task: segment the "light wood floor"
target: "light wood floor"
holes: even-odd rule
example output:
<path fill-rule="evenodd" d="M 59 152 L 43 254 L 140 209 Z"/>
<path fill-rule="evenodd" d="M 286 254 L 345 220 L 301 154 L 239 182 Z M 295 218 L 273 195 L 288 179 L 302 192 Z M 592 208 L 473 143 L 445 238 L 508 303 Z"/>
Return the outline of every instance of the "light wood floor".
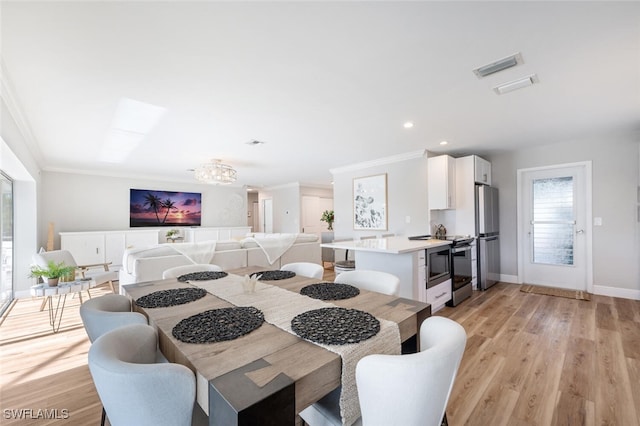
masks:
<path fill-rule="evenodd" d="M 640 302 L 596 295 L 589 301 L 522 293 L 517 285 L 500 283 L 485 292 L 474 292 L 473 298 L 454 308 L 446 308 L 436 313 L 458 321 L 466 329 L 468 337 L 467 346 L 447 410 L 450 425 L 640 425 Z"/>
<path fill-rule="evenodd" d="M 446 308 L 434 314 L 449 317 L 461 323 L 467 331 L 468 342 L 447 412 L 450 425 L 640 425 L 640 302 L 596 296 L 589 302 L 563 298 L 522 293 L 517 285 L 498 284 L 486 292 L 474 292 L 473 298 L 454 308 Z M 41 299 L 16 302 L 0 326 L 0 424 L 35 425 L 99 425 L 101 407 L 86 364 L 89 344 L 78 313 L 79 300 L 73 298 L 66 306 L 60 333 L 52 334 L 47 311 L 39 312 Z M 68 410 L 69 419 L 53 419 L 13 420 L 5 418 L 7 409 L 32 409 L 35 417 L 38 409 L 57 409 L 60 418 L 63 409 Z M 326 270 L 325 280 L 333 281 L 333 271 Z M 96 290 L 93 295 L 105 294 L 106 290 Z"/>

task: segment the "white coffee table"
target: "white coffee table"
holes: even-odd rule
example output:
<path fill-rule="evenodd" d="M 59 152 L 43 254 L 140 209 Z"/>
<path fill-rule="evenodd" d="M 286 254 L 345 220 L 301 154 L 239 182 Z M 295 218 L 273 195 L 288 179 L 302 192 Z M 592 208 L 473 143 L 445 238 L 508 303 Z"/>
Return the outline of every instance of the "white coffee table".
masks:
<path fill-rule="evenodd" d="M 66 282 L 60 283 L 56 286 L 50 286 L 46 284 L 35 285 L 30 288 L 30 292 L 33 297 L 45 297 L 41 309 L 42 311 L 45 305 L 48 305 L 50 326 L 55 334 L 59 331 L 60 325 L 66 302 L 67 295 L 78 293 L 81 304 L 82 298 L 81 292 L 97 286 L 95 280 L 89 279 L 84 279 L 71 282 Z M 53 306 L 52 296 L 57 296 L 57 300 L 55 310 Z"/>

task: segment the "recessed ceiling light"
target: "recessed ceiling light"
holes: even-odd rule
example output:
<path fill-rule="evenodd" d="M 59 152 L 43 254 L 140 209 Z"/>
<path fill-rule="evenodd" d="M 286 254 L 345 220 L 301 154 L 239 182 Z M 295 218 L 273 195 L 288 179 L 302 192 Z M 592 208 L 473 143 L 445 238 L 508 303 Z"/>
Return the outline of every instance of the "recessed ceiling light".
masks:
<path fill-rule="evenodd" d="M 412 122 L 405 122 L 403 125 L 404 128 L 408 129 L 413 127 L 414 125 L 414 123 Z"/>
<path fill-rule="evenodd" d="M 520 53 L 518 53 L 502 58 L 491 63 L 477 68 L 473 70 L 474 74 L 479 78 L 482 78 L 498 72 L 515 66 L 523 63 L 522 57 Z"/>
<path fill-rule="evenodd" d="M 448 143 L 449 142 L 442 140 L 444 141 L 442 141 L 438 144 L 443 145 L 447 145 Z"/>
<path fill-rule="evenodd" d="M 492 89 L 498 94 L 503 94 L 522 88 L 532 85 L 538 82 L 537 75 L 533 74 L 526 77 L 511 81 L 497 86 Z"/>

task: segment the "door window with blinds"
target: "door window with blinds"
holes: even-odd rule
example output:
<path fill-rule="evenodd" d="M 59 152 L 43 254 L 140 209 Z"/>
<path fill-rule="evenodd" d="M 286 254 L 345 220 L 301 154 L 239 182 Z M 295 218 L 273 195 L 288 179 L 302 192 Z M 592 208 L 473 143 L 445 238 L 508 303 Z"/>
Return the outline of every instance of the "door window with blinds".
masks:
<path fill-rule="evenodd" d="M 574 204 L 575 184 L 573 176 L 532 179 L 532 218 L 531 225 L 532 263 L 566 266 L 574 266 L 575 210 Z"/>

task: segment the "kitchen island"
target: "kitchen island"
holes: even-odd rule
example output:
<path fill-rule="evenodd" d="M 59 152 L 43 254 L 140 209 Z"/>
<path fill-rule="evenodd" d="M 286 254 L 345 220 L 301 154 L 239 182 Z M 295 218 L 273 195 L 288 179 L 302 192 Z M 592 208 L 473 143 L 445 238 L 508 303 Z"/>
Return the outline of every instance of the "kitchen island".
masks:
<path fill-rule="evenodd" d="M 436 310 L 443 306 L 450 299 L 451 289 L 451 281 L 449 280 L 427 291 L 426 284 L 427 277 L 426 262 L 426 250 L 449 245 L 451 242 L 437 239 L 423 240 L 410 240 L 406 237 L 397 236 L 393 237 L 338 242 L 321 244 L 321 247 L 354 251 L 355 257 L 356 269 L 375 270 L 391 273 L 400 278 L 400 297 L 408 298 L 432 304 L 432 311 Z M 442 293 L 446 290 L 447 294 Z"/>

